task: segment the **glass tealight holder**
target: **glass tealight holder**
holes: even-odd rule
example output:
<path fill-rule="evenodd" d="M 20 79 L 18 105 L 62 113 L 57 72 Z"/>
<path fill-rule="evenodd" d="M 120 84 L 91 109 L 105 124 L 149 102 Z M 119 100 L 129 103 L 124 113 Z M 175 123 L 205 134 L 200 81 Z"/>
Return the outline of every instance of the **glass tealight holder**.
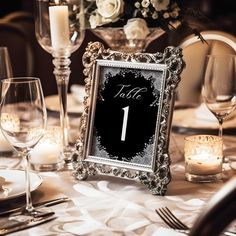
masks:
<path fill-rule="evenodd" d="M 31 168 L 37 171 L 54 171 L 62 169 L 64 165 L 63 147 L 62 140 L 62 135 L 61 128 L 58 126 L 49 126 L 46 131 L 45 135 L 43 137 L 35 147 L 31 150 L 30 157 Z"/>
<path fill-rule="evenodd" d="M 194 135 L 192 136 L 185 137 L 184 153 L 185 159 L 185 173 L 187 181 L 196 182 L 210 182 L 220 180 L 222 177 L 222 173 L 223 151 L 223 142 L 221 137 L 212 135 Z"/>
<path fill-rule="evenodd" d="M 16 115 L 5 113 L 3 113 L 1 117 L 2 121 L 2 126 L 3 126 L 8 129 L 14 130 L 18 130 L 19 128 L 20 121 L 18 116 Z M 14 151 L 13 147 L 7 140 L 4 136 L 1 130 L 0 131 L 0 156 L 3 157 L 12 157 L 15 151 Z"/>
<path fill-rule="evenodd" d="M 0 154 L 1 158 L 3 155 L 4 157 L 8 156 L 6 157 L 10 156 L 8 157 L 12 156 L 14 151 L 12 146 L 10 144 L 5 138 L 3 135 L 1 129 L 0 131 Z"/>

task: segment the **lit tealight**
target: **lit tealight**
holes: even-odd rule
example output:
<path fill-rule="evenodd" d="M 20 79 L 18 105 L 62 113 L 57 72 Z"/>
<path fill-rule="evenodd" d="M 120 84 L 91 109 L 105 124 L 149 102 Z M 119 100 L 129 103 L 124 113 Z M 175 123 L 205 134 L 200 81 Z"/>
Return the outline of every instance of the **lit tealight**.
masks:
<path fill-rule="evenodd" d="M 45 171 L 52 170 L 56 170 L 61 168 L 63 164 L 63 157 L 62 153 L 63 149 L 61 133 L 61 128 L 56 126 L 52 126 L 47 128 L 47 130 L 44 136 L 35 147 L 31 150 L 30 157 L 30 161 L 32 165 L 32 167 L 36 170 Z"/>
<path fill-rule="evenodd" d="M 61 155 L 62 149 L 60 145 L 53 143 L 41 142 L 43 143 L 39 143 L 31 152 L 31 163 L 36 164 L 47 164 L 45 165 L 51 164 L 55 164 L 61 161 Z"/>
<path fill-rule="evenodd" d="M 7 132 L 15 132 L 19 131 L 20 123 L 19 117 L 17 115 L 6 113 L 2 113 L 1 116 L 1 123 L 2 129 L 3 129 Z M 9 152 L 13 151 L 13 148 L 7 140 L 3 134 L 1 130 L 0 131 L 0 152 Z"/>
<path fill-rule="evenodd" d="M 10 144 L 6 139 L 0 130 L 0 152 L 9 152 L 13 150 L 13 148 Z"/>
<path fill-rule="evenodd" d="M 18 132 L 20 128 L 20 120 L 18 116 L 13 114 L 7 113 L 2 113 L 1 116 L 1 125 L 3 130 L 10 132 Z"/>
<path fill-rule="evenodd" d="M 185 166 L 186 176 L 187 180 L 191 181 L 202 182 L 208 182 L 221 179 L 222 171 L 223 146 L 222 138 L 217 136 L 205 135 L 196 135 L 190 136 L 185 138 L 185 147 L 184 151 L 185 159 Z"/>

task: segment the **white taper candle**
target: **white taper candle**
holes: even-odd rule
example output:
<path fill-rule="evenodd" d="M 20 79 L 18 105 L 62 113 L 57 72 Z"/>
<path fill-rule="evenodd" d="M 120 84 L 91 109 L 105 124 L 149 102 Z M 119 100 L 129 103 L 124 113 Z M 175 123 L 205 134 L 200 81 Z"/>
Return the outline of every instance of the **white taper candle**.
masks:
<path fill-rule="evenodd" d="M 63 49 L 63 48 L 68 46 L 70 41 L 69 40 L 69 17 L 68 6 L 50 6 L 49 9 L 49 18 L 50 22 L 51 38 L 52 46 L 54 50 Z"/>

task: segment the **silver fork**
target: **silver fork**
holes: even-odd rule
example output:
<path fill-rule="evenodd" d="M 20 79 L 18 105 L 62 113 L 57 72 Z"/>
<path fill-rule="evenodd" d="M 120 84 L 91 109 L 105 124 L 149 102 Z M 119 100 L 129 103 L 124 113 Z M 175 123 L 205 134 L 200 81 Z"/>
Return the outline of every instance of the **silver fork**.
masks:
<path fill-rule="evenodd" d="M 188 233 L 190 228 L 176 217 L 167 207 L 163 207 L 155 210 L 156 212 L 159 216 L 169 227 L 173 229 L 184 233 Z"/>
<path fill-rule="evenodd" d="M 171 228 L 179 232 L 183 233 L 188 234 L 190 230 L 190 228 L 180 220 L 170 211 L 168 207 L 163 207 L 155 210 L 156 212 L 163 221 Z M 223 234 L 227 236 L 235 236 L 236 234 L 235 232 L 229 231 L 224 231 Z"/>

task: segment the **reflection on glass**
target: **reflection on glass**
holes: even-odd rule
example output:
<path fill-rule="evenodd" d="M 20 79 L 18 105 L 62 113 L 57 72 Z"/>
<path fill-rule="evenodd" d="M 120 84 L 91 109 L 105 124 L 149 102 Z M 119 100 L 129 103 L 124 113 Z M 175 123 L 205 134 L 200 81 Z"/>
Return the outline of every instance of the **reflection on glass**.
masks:
<path fill-rule="evenodd" d="M 43 135 L 46 127 L 46 118 L 47 120 L 46 109 L 43 94 L 40 81 L 38 78 L 23 77 L 21 78 L 13 78 L 1 80 L 1 94 L 0 117 L 0 125 L 4 136 L 14 148 L 23 158 L 25 166 L 26 178 L 26 205 L 25 212 L 29 215 L 37 215 L 38 212 L 33 207 L 30 193 L 29 162 L 29 155 L 30 151 L 39 141 Z"/>

